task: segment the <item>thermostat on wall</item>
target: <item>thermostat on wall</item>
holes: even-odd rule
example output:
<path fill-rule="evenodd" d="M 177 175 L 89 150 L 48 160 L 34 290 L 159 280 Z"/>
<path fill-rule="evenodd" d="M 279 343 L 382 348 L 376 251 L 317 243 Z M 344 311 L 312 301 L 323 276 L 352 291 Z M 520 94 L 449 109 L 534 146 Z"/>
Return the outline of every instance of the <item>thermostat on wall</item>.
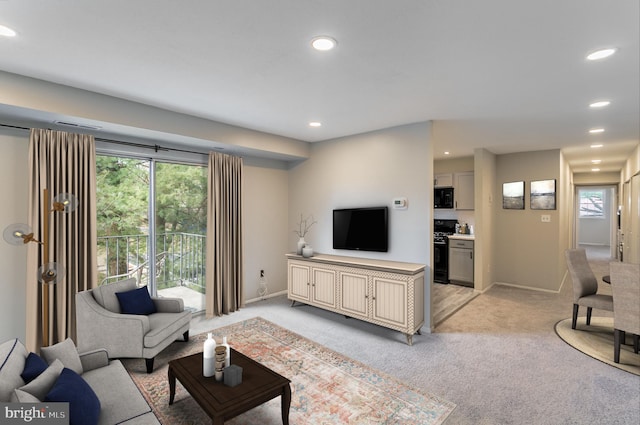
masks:
<path fill-rule="evenodd" d="M 403 197 L 404 198 L 397 198 L 393 199 L 393 208 L 396 209 L 406 209 L 408 205 L 407 200 L 407 199 Z"/>

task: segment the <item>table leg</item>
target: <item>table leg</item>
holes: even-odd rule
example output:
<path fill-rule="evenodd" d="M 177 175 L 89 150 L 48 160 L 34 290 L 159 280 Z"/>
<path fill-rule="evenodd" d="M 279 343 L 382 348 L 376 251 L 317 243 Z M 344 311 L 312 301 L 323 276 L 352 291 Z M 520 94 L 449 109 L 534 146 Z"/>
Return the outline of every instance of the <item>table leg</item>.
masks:
<path fill-rule="evenodd" d="M 168 372 L 169 388 L 170 392 L 169 397 L 169 405 L 173 404 L 174 399 L 175 395 L 176 383 L 176 378 L 173 372 L 171 365 L 169 365 Z"/>
<path fill-rule="evenodd" d="M 289 425 L 289 413 L 291 401 L 291 390 L 290 385 L 288 382 L 283 388 L 282 398 L 281 403 L 282 415 L 282 419 L 283 425 Z"/>

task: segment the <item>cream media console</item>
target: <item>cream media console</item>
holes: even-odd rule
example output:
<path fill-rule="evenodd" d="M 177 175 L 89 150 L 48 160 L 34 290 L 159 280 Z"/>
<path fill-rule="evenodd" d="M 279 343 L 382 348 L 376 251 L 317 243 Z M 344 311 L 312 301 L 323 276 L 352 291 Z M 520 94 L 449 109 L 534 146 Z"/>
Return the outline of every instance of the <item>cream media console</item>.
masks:
<path fill-rule="evenodd" d="M 287 254 L 288 266 L 288 297 L 292 302 L 292 307 L 296 301 L 396 330 L 406 334 L 407 345 L 412 345 L 414 333 L 420 334 L 420 329 L 425 320 L 424 303 L 425 288 L 424 277 L 425 265 L 419 264 L 319 254 L 307 258 L 294 254 Z"/>

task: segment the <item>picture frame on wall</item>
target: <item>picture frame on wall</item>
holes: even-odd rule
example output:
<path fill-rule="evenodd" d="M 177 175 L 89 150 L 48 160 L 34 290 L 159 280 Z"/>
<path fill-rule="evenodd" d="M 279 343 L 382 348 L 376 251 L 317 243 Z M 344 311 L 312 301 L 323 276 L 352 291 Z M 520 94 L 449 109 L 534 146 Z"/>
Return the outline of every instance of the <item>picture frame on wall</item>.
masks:
<path fill-rule="evenodd" d="M 517 209 L 524 210 L 524 193 L 525 185 L 524 181 L 517 181 L 513 182 L 503 183 L 503 209 Z"/>
<path fill-rule="evenodd" d="M 554 179 L 547 180 L 531 181 L 530 186 L 530 208 L 533 210 L 556 210 L 556 180 Z"/>

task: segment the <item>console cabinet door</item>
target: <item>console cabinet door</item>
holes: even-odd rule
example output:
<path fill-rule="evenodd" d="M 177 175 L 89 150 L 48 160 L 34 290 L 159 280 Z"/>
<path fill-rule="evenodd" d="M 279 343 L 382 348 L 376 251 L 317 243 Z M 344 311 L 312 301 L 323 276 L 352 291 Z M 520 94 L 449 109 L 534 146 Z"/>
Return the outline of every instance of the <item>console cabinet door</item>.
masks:
<path fill-rule="evenodd" d="M 335 308 L 336 301 L 335 294 L 335 279 L 336 275 L 335 271 L 313 267 L 312 271 L 312 304 L 319 304 L 326 307 Z"/>
<path fill-rule="evenodd" d="M 385 277 L 377 277 L 373 276 L 373 312 L 372 319 L 387 323 L 395 326 L 406 327 L 408 315 L 407 313 L 408 301 L 407 295 L 408 285 L 406 281 Z"/>
<path fill-rule="evenodd" d="M 339 309 L 347 315 L 368 318 L 369 314 L 369 280 L 368 276 L 349 272 L 339 272 L 340 305 Z"/>
<path fill-rule="evenodd" d="M 292 262 L 289 266 L 289 299 L 296 299 L 301 301 L 308 302 L 310 298 L 310 267 L 308 266 Z"/>

